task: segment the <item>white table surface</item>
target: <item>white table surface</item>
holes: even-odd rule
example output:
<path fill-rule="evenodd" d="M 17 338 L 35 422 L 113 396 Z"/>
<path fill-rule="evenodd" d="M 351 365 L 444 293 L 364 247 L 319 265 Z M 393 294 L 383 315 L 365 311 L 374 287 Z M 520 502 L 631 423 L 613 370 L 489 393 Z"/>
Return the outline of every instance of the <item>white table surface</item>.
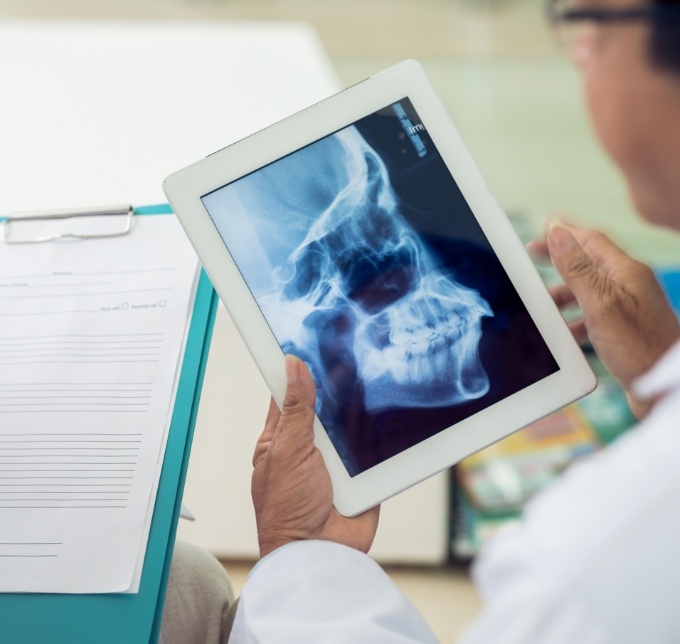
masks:
<path fill-rule="evenodd" d="M 171 172 L 331 94 L 338 88 L 336 77 L 314 31 L 305 24 L 244 23 L 224 25 L 202 23 L 76 22 L 0 22 L 0 212 L 127 203 L 138 205 L 166 202 L 161 187 L 163 179 Z"/>
<path fill-rule="evenodd" d="M 236 23 L 232 24 L 125 22 L 0 22 L 0 214 L 16 211 L 129 203 L 136 205 L 165 203 L 161 182 L 168 174 L 337 91 L 338 81 L 314 31 L 305 24 Z M 257 557 L 256 529 L 250 496 L 251 454 L 268 408 L 269 392 L 225 309 L 219 308 L 208 362 L 184 496 L 185 503 L 196 517 L 196 523 L 180 521 L 178 536 L 203 546 L 221 557 Z M 437 564 L 447 557 L 447 479 L 440 475 L 395 498 L 383 506 L 380 530 L 372 553 L 383 560 Z"/>

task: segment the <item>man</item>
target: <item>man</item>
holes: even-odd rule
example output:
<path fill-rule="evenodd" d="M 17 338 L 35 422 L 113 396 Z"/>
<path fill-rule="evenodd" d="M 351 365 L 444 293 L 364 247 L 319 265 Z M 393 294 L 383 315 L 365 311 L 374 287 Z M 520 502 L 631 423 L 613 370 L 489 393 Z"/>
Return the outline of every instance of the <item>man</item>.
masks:
<path fill-rule="evenodd" d="M 473 573 L 486 608 L 464 638 L 466 644 L 680 643 L 680 502 L 680 326 L 649 269 L 628 257 L 601 234 L 573 226 L 553 222 L 544 241 L 533 243 L 533 251 L 548 254 L 566 283 L 552 293 L 561 308 L 577 300 L 584 318 L 571 326 L 578 340 L 587 337 L 606 366 L 625 388 L 640 424 L 606 451 L 571 468 L 561 481 L 529 504 L 520 528 L 495 542 L 478 560 Z M 290 356 L 286 360 L 288 391 L 281 413 L 273 403 L 256 450 L 252 486 L 262 558 L 243 589 L 230 642 L 432 642 L 436 639 L 419 614 L 374 562 L 366 556 L 378 524 L 377 508 L 351 520 L 334 511 L 330 482 L 322 458 L 313 445 L 312 423 L 315 394 L 312 378 L 302 362 Z M 622 171 L 637 209 L 647 221 L 680 230 L 680 0 L 582 0 L 576 7 L 557 1 L 550 9 L 555 25 L 572 28 L 570 50 L 581 73 L 589 110 L 601 142 Z"/>

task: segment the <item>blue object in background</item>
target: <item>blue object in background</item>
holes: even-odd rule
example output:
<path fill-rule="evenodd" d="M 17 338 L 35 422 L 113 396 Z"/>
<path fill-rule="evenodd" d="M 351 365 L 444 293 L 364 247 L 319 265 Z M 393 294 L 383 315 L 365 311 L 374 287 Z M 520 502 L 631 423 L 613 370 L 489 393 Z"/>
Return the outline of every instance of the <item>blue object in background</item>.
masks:
<path fill-rule="evenodd" d="M 675 267 L 673 268 L 659 268 L 655 269 L 655 273 L 676 313 L 680 316 L 680 268 Z"/>

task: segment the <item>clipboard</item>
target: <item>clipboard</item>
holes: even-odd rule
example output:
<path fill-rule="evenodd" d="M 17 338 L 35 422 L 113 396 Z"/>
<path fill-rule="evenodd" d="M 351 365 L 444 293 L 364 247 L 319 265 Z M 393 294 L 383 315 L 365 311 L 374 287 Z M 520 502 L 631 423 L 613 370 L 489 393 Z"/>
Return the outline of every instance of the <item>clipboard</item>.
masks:
<path fill-rule="evenodd" d="M 85 595 L 68 594 L 0 593 L 0 641 L 21 644 L 76 644 L 81 643 L 115 644 L 156 642 L 159 637 L 165 596 L 190 451 L 218 300 L 215 292 L 205 272 L 201 269 L 179 380 L 143 567 L 139 592 L 135 594 L 118 593 Z M 168 204 L 135 208 L 134 215 L 173 215 L 172 210 Z"/>

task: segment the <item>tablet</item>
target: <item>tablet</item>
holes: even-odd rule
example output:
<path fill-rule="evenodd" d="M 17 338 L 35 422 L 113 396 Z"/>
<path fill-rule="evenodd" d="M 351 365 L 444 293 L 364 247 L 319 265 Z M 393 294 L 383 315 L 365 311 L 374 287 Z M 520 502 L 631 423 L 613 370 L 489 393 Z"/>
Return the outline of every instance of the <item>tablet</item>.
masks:
<path fill-rule="evenodd" d="M 336 509 L 353 516 L 593 390 L 596 380 L 502 209 L 498 205 L 419 63 L 406 61 L 167 177 L 163 189 L 279 405 L 285 394 L 284 353 L 296 354 L 308 364 L 317 386 L 315 439 L 331 474 Z"/>

